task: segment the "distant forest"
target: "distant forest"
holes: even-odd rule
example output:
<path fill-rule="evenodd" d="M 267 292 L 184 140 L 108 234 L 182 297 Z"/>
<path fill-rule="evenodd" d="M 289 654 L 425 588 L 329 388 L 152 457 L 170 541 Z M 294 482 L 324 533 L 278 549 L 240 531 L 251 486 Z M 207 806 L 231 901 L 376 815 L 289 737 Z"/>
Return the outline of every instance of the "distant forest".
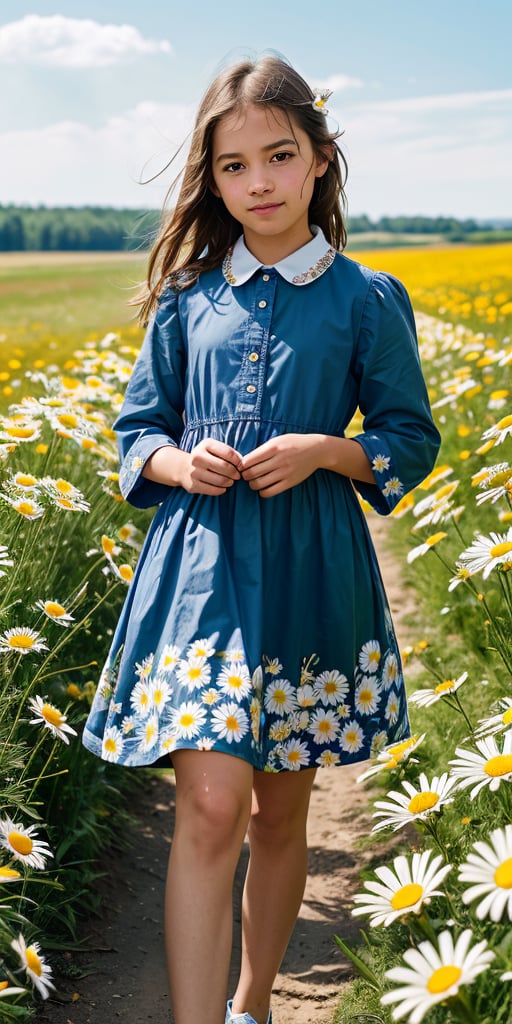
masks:
<path fill-rule="evenodd" d="M 158 229 L 160 216 L 157 210 L 118 209 L 107 207 L 33 207 L 0 205 L 0 251 L 145 251 L 151 244 Z M 383 232 L 402 235 L 439 235 L 448 241 L 481 241 L 500 240 L 505 232 L 493 229 L 497 226 L 491 223 L 485 225 L 472 219 L 462 220 L 446 217 L 406 216 L 384 217 L 375 220 L 363 215 L 348 218 L 348 230 L 350 235 L 372 232 Z"/>

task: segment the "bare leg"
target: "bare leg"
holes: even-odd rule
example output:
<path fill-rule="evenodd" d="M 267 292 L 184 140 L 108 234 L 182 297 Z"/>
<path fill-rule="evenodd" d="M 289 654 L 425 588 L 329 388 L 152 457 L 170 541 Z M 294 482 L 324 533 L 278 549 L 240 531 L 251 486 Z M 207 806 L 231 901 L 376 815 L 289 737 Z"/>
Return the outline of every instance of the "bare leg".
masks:
<path fill-rule="evenodd" d="M 232 937 L 232 890 L 234 874 L 250 813 L 253 767 L 235 756 L 213 752 L 182 750 L 172 754 L 176 777 L 176 823 L 169 864 L 166 892 L 166 945 L 175 1024 L 223 1024 Z"/>
<path fill-rule="evenodd" d="M 254 804 L 249 831 L 250 857 L 244 892 L 242 912 L 242 963 L 239 983 L 233 1001 L 233 1013 L 249 1012 L 259 1024 L 265 1024 L 269 1009 L 272 987 L 291 935 L 301 903 L 307 875 L 307 855 L 306 826 L 310 795 L 316 770 L 310 769 L 296 773 L 288 771 L 278 774 L 254 773 Z"/>

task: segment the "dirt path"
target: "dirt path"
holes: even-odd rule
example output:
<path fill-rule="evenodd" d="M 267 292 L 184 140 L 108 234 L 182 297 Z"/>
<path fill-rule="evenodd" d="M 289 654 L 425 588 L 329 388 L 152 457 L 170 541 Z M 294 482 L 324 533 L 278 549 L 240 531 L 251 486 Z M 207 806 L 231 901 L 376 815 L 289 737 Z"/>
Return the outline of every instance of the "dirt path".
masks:
<path fill-rule="evenodd" d="M 72 980 L 59 977 L 58 1001 L 44 1003 L 38 1018 L 39 1024 L 150 1024 L 172 1024 L 163 949 L 162 896 L 174 814 L 174 783 L 170 773 L 160 773 L 134 810 L 139 823 L 132 831 L 130 849 L 104 866 L 109 875 L 101 881 L 101 920 L 93 920 L 83 934 L 90 952 L 66 959 L 68 969 L 89 970 L 87 976 Z M 342 985 L 351 974 L 333 942 L 334 932 L 346 939 L 357 937 L 359 925 L 351 915 L 351 896 L 356 890 L 361 864 L 372 855 L 359 849 L 358 842 L 368 831 L 370 819 L 366 811 L 367 796 L 364 789 L 354 783 L 362 767 L 358 765 L 350 768 L 319 771 L 314 785 L 309 822 L 310 871 L 304 899 L 292 940 L 275 985 L 273 1012 L 275 1024 L 330 1024 Z M 387 550 L 388 521 L 372 515 L 370 522 L 401 646 L 405 643 L 404 617 L 411 609 L 411 600 L 396 577 L 396 559 Z M 243 848 L 235 884 L 235 928 L 231 991 L 236 976 L 239 947 L 240 900 L 247 855 L 247 847 Z M 198 949 L 198 984 L 202 952 Z"/>

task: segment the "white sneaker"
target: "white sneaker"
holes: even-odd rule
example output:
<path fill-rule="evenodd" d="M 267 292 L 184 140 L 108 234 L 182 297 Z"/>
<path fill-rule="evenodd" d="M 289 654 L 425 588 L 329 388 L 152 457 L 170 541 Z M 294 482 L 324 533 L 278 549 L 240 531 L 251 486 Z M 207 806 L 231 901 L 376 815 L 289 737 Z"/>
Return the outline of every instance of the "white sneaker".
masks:
<path fill-rule="evenodd" d="M 258 1024 L 255 1020 L 248 1012 L 242 1013 L 232 1013 L 232 999 L 227 1002 L 226 1016 L 225 1019 L 225 1024 Z M 272 1014 L 270 1010 L 269 1012 L 266 1024 L 272 1024 Z"/>

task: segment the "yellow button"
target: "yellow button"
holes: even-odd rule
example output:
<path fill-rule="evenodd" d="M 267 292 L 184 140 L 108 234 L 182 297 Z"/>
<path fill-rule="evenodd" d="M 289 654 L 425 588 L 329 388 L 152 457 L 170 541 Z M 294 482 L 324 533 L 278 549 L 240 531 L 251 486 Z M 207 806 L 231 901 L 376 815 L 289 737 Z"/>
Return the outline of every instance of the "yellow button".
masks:
<path fill-rule="evenodd" d="M 262 275 L 262 279 L 264 282 L 268 282 L 270 279 L 270 275 L 269 275 L 265 273 L 265 274 Z"/>
<path fill-rule="evenodd" d="M 258 353 L 254 352 L 251 352 L 248 357 L 248 358 L 251 362 L 255 362 L 258 361 L 259 357 Z"/>
<path fill-rule="evenodd" d="M 257 390 L 255 385 L 248 385 L 246 389 L 248 393 L 255 393 L 256 391 Z"/>
<path fill-rule="evenodd" d="M 268 303 L 264 300 L 260 300 L 258 304 L 259 308 L 263 309 L 266 308 L 267 304 Z"/>

